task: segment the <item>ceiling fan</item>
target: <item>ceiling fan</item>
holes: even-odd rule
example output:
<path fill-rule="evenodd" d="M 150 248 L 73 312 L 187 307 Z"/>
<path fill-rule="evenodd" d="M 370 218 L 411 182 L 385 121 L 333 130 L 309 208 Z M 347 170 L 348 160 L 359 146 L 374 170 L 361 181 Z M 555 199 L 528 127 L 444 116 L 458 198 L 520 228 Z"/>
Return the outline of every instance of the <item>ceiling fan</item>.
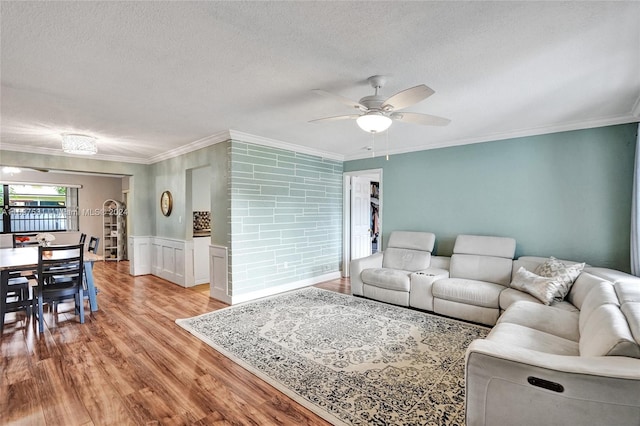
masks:
<path fill-rule="evenodd" d="M 387 130 L 394 120 L 414 124 L 437 126 L 446 126 L 452 120 L 427 114 L 399 111 L 418 103 L 436 92 L 423 84 L 399 92 L 387 98 L 378 94 L 379 89 L 383 87 L 386 80 L 384 76 L 377 75 L 367 78 L 368 82 L 375 90 L 375 94 L 364 97 L 357 102 L 336 94 L 319 89 L 313 89 L 314 93 L 334 99 L 346 105 L 359 110 L 359 114 L 342 115 L 311 120 L 310 122 L 327 122 L 351 119 L 355 119 L 359 127 L 366 132 L 377 133 Z"/>

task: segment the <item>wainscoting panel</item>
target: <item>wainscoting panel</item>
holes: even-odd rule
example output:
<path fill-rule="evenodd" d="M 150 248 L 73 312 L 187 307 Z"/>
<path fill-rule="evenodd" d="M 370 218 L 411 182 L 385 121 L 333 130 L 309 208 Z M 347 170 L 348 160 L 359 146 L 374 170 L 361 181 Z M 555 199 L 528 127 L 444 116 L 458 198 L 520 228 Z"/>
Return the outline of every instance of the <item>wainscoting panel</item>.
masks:
<path fill-rule="evenodd" d="M 210 275 L 211 279 L 210 286 L 210 295 L 211 297 L 229 304 L 232 303 L 231 293 L 229 288 L 228 271 L 228 248 L 224 246 L 212 245 L 209 246 L 210 266 Z"/>
<path fill-rule="evenodd" d="M 208 277 L 200 276 L 200 282 L 196 282 L 194 274 L 194 241 L 189 241 L 148 236 L 142 237 L 134 237 L 129 237 L 130 272 L 133 276 L 151 274 L 184 287 L 190 287 L 197 284 L 209 282 Z"/>
<path fill-rule="evenodd" d="M 194 281 L 195 285 L 208 283 L 210 282 L 209 249 L 209 245 L 211 241 L 211 237 L 194 237 L 192 251 L 193 249 L 193 262 L 192 260 Z"/>
<path fill-rule="evenodd" d="M 153 237 L 147 236 L 130 236 L 128 242 L 129 246 L 128 255 L 130 263 L 130 274 L 135 276 L 151 274 L 151 241 Z"/>
<path fill-rule="evenodd" d="M 186 241 L 180 240 L 156 237 L 151 237 L 151 256 L 152 260 L 151 273 L 166 280 L 182 286 L 186 286 L 185 273 L 185 247 Z"/>

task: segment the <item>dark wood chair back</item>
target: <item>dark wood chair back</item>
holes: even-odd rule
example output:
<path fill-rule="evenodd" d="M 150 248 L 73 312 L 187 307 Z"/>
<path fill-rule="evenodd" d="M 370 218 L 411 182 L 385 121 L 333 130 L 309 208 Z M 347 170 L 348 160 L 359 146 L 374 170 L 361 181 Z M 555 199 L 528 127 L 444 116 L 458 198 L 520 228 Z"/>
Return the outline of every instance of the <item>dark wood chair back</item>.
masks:
<path fill-rule="evenodd" d="M 39 243 L 35 238 L 38 233 L 13 233 L 13 248 L 24 247 L 29 246 L 38 245 Z"/>
<path fill-rule="evenodd" d="M 84 313 L 83 264 L 84 247 L 81 243 L 76 245 L 62 246 L 39 247 L 37 275 L 38 285 L 34 289 L 33 307 L 37 310 L 40 332 L 42 333 L 44 328 L 43 315 L 43 304 L 57 302 L 67 299 L 74 298 L 76 302 L 76 309 L 79 313 L 81 323 L 84 323 Z"/>
<path fill-rule="evenodd" d="M 83 244 L 84 245 L 86 240 L 87 234 L 83 233 L 80 234 L 79 244 Z"/>
<path fill-rule="evenodd" d="M 97 237 L 91 236 L 90 239 L 87 252 L 88 251 L 97 254 L 99 243 L 100 239 Z"/>

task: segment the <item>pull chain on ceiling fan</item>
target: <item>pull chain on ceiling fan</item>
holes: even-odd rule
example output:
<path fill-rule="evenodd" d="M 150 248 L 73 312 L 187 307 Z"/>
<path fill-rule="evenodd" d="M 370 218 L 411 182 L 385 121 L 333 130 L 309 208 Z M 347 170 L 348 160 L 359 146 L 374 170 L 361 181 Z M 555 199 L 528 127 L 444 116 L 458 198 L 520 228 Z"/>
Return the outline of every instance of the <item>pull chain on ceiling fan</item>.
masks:
<path fill-rule="evenodd" d="M 375 90 L 374 95 L 366 96 L 356 102 L 337 94 L 314 88 L 314 93 L 334 99 L 348 106 L 359 110 L 361 114 L 353 114 L 329 117 L 312 120 L 309 122 L 325 122 L 354 119 L 360 128 L 366 132 L 375 133 L 383 132 L 389 128 L 393 121 L 398 121 L 421 125 L 446 126 L 451 120 L 441 117 L 426 114 L 410 112 L 397 112 L 419 102 L 434 94 L 434 90 L 423 84 L 401 91 L 388 98 L 383 97 L 377 93 L 384 85 L 386 79 L 382 76 L 377 75 L 368 78 L 369 83 Z"/>

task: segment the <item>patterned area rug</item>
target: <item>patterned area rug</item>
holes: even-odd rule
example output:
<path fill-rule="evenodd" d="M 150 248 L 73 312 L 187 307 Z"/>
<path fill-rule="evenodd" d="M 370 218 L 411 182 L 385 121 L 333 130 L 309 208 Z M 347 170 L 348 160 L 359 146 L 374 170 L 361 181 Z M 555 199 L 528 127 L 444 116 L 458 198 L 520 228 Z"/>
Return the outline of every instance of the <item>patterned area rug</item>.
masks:
<path fill-rule="evenodd" d="M 464 352 L 473 339 L 486 337 L 488 328 L 360 298 L 311 287 L 228 308 L 192 318 L 175 320 L 180 326 L 333 424 L 424 425 L 464 425 Z"/>

